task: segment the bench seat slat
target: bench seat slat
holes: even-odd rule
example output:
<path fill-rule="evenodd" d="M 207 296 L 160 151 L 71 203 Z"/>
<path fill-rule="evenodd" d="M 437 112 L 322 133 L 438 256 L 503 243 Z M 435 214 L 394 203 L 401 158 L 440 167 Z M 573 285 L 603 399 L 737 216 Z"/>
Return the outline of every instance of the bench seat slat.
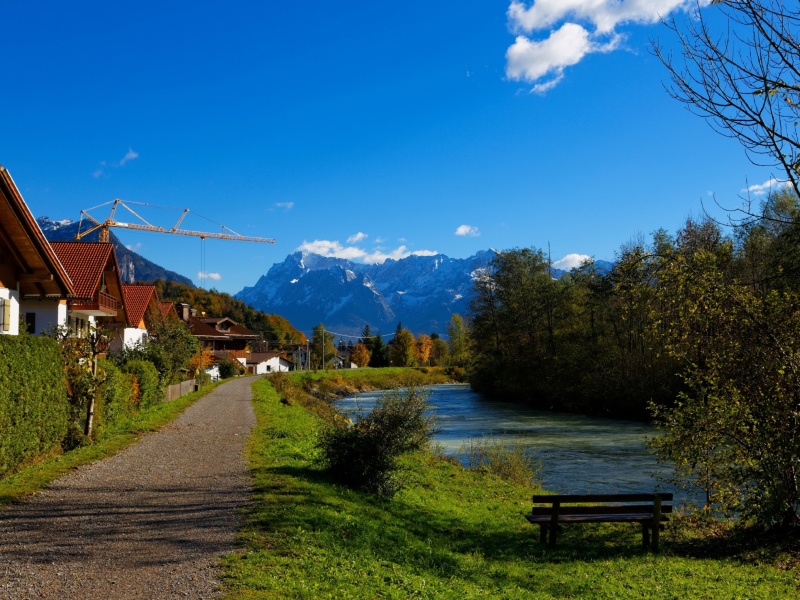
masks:
<path fill-rule="evenodd" d="M 650 514 L 636 513 L 623 513 L 610 515 L 608 514 L 591 514 L 559 515 L 558 522 L 560 523 L 599 522 L 653 522 L 652 511 Z M 528 521 L 533 524 L 549 524 L 551 520 L 549 515 L 536 515 L 526 514 L 525 516 Z M 664 522 L 668 521 L 668 517 L 662 516 L 660 521 Z"/>

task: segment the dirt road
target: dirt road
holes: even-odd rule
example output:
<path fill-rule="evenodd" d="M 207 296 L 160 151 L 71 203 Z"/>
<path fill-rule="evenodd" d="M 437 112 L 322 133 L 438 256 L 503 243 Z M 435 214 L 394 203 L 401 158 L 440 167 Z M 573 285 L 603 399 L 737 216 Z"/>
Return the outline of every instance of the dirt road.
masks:
<path fill-rule="evenodd" d="M 250 399 L 251 377 L 226 382 L 185 411 L 175 422 L 154 434 L 150 434 L 118 455 L 79 469 L 57 481 L 29 502 L 0 512 L 0 598 L 98 599 L 111 598 L 218 598 L 219 583 L 216 565 L 220 556 L 232 550 L 239 517 L 236 511 L 248 503 L 251 485 L 242 450 L 255 421 Z"/>

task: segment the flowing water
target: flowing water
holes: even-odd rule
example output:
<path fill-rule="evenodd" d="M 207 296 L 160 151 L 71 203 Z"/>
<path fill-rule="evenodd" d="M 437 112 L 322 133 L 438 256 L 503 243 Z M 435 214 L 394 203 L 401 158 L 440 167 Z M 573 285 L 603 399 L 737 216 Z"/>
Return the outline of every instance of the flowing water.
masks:
<path fill-rule="evenodd" d="M 686 497 L 657 479 L 656 474 L 668 475 L 672 469 L 667 465 L 659 464 L 645 445 L 646 438 L 655 434 L 653 428 L 643 423 L 611 419 L 601 419 L 571 414 L 536 410 L 520 405 L 485 400 L 466 385 L 438 385 L 430 387 L 429 403 L 433 406 L 439 432 L 434 438 L 448 453 L 466 461 L 459 451 L 467 440 L 487 436 L 506 444 L 522 443 L 541 463 L 541 479 L 545 489 L 561 493 L 612 493 L 664 491 L 676 491 L 676 501 Z M 382 392 L 369 392 L 351 396 L 338 402 L 340 412 L 357 418 L 359 411 L 368 412 L 381 397 Z"/>

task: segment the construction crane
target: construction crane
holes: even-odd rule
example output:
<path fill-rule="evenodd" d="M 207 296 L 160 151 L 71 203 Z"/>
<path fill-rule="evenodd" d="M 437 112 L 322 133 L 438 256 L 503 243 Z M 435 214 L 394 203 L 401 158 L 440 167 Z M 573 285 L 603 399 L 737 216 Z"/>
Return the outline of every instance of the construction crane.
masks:
<path fill-rule="evenodd" d="M 99 242 L 109 242 L 109 227 L 115 227 L 136 230 L 199 237 L 203 239 L 209 238 L 239 241 L 268 243 L 275 244 L 275 239 L 247 236 L 243 236 L 222 225 L 223 233 L 217 233 L 188 230 L 179 228 L 183 220 L 190 211 L 185 209 L 173 227 L 169 229 L 150 224 L 120 199 L 115 200 L 96 206 L 91 209 L 82 210 L 78 230 L 75 239 L 79 240 L 99 229 Z M 126 223 L 115 220 L 115 214 L 119 204 L 142 222 L 140 223 Z M 113 205 L 108 218 L 101 222 L 88 213 L 88 210 L 93 210 L 111 204 Z M 80 231 L 85 218 L 93 224 L 85 231 Z M 147 207 L 148 204 L 131 202 L 131 204 L 139 204 Z"/>

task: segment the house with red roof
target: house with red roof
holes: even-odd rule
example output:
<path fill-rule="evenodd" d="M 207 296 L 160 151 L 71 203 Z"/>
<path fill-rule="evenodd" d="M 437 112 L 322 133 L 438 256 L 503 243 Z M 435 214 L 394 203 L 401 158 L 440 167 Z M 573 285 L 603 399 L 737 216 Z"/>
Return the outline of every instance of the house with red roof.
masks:
<path fill-rule="evenodd" d="M 225 357 L 235 358 L 245 366 L 250 346 L 254 343 L 260 341 L 260 335 L 237 323 L 228 317 L 197 317 L 196 312 L 190 308 L 188 304 L 180 303 L 176 305 L 177 314 L 188 326 L 192 334 L 196 337 L 203 347 L 208 347 L 215 353 L 224 353 Z"/>
<path fill-rule="evenodd" d="M 21 319 L 26 325 L 29 332 L 37 334 L 65 323 L 67 318 L 67 300 L 74 292 L 73 284 L 65 269 L 48 243 L 7 170 L 0 165 L 0 334 L 18 335 Z"/>
<path fill-rule="evenodd" d="M 126 326 L 123 332 L 122 344 L 126 347 L 130 348 L 147 343 L 148 323 L 152 315 L 161 314 L 162 308 L 154 285 L 130 284 L 122 283 L 123 300 L 126 316 Z"/>
<path fill-rule="evenodd" d="M 124 334 L 127 323 L 122 286 L 116 254 L 112 244 L 100 242 L 51 242 L 51 247 L 65 269 L 74 287 L 74 294 L 67 300 L 67 325 L 79 335 L 88 332 L 92 326 L 107 331 L 111 338 L 111 347 L 122 347 Z"/>

